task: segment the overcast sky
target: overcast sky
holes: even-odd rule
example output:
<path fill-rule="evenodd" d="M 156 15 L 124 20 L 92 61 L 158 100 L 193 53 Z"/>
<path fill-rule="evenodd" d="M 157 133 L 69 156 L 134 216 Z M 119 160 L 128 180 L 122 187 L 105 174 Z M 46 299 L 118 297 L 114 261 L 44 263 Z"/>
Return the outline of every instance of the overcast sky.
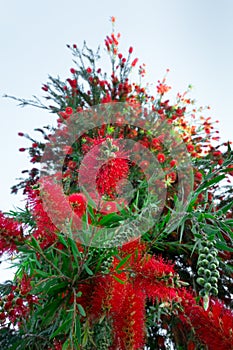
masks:
<path fill-rule="evenodd" d="M 1 166 L 0 177 L 0 210 L 7 211 L 16 206 L 24 206 L 20 195 L 16 197 L 10 194 L 10 189 L 23 169 L 27 169 L 29 162 L 26 155 L 18 152 L 18 148 L 27 145 L 27 141 L 17 136 L 18 131 L 27 132 L 34 135 L 33 129 L 47 124 L 54 119 L 49 113 L 31 108 L 19 108 L 15 102 L 1 97 L 5 93 L 19 97 L 29 98 L 33 95 L 42 96 L 41 86 L 47 79 L 48 74 L 59 75 L 63 78 L 69 77 L 69 69 L 73 66 L 72 58 L 65 45 L 77 43 L 80 47 L 85 39 L 92 49 L 101 44 L 102 49 L 105 36 L 111 32 L 110 16 L 117 16 L 116 28 L 122 35 L 121 43 L 122 51 L 127 51 L 131 44 L 134 48 L 135 56 L 147 65 L 146 82 L 155 83 L 163 76 L 166 69 L 170 68 L 168 83 L 173 86 L 174 96 L 179 91 L 184 91 L 190 83 L 194 86 L 193 94 L 199 105 L 211 105 L 210 115 L 221 122 L 219 126 L 223 140 L 232 140 L 233 118 L 232 112 L 233 88 L 233 0 L 225 0 L 121 0 L 111 2 L 107 0 L 92 1 L 68 0 L 41 0 L 36 2 L 27 0 L 15 1 L 1 1 L 0 20 L 0 60 L 0 100 L 1 122 L 0 153 Z"/>

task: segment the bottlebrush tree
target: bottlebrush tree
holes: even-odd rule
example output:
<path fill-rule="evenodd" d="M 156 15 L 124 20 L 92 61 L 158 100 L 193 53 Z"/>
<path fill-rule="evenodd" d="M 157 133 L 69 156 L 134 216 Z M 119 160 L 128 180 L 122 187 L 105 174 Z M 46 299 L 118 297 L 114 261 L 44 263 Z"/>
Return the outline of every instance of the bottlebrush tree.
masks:
<path fill-rule="evenodd" d="M 113 31 L 105 40 L 105 48 L 110 61 L 110 75 L 99 68 L 100 51 L 94 52 L 85 44 L 81 50 L 76 45 L 68 46 L 74 58 L 74 65 L 70 70 L 70 76 L 64 81 L 50 76 L 48 82 L 41 87 L 45 94 L 45 104 L 37 98 L 31 100 L 17 99 L 22 106 L 30 105 L 58 114 L 57 126 L 48 126 L 36 129 L 44 139 L 38 141 L 21 132 L 31 143 L 31 147 L 19 149 L 29 153 L 33 168 L 22 172 L 28 175 L 12 189 L 13 194 L 23 189 L 26 204 L 24 209 L 0 214 L 0 254 L 8 257 L 16 269 L 13 281 L 7 281 L 0 286 L 0 349 L 117 349 L 121 350 L 154 349 L 190 349 L 228 350 L 233 348 L 232 295 L 232 279 L 233 197 L 232 192 L 233 156 L 230 142 L 221 143 L 214 123 L 208 114 L 210 109 L 196 108 L 194 101 L 188 95 L 190 88 L 184 94 L 177 94 L 174 103 L 167 98 L 170 89 L 165 78 L 157 83 L 155 95 L 142 83 L 145 73 L 145 64 L 139 64 L 131 46 L 126 56 L 121 53 L 119 46 L 120 34 L 115 33 L 115 18 L 111 17 Z M 132 82 L 132 74 L 138 68 L 139 82 Z M 41 174 L 37 163 L 42 165 Z"/>

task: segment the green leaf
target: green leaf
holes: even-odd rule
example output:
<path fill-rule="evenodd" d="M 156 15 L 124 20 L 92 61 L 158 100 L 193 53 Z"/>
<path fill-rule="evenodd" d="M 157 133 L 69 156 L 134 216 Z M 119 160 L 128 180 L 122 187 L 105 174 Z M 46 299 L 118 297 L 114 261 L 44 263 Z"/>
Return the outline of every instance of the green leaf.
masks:
<path fill-rule="evenodd" d="M 72 325 L 72 317 L 69 316 L 67 320 L 62 323 L 60 327 L 58 327 L 56 331 L 52 333 L 52 334 L 49 339 L 51 340 L 52 339 L 58 335 L 61 334 L 67 334 L 69 332 Z"/>
<path fill-rule="evenodd" d="M 133 254 L 130 254 L 128 255 L 119 262 L 115 269 L 118 270 L 127 262 L 132 255 Z"/>
<path fill-rule="evenodd" d="M 113 278 L 118 282 L 121 284 L 125 284 L 125 281 L 124 281 L 120 279 L 114 275 L 113 274 Z"/>
<path fill-rule="evenodd" d="M 82 305 L 81 304 L 77 304 L 80 314 L 85 317 L 86 315 L 86 313 Z"/>
<path fill-rule="evenodd" d="M 217 213 L 218 216 L 220 216 L 226 213 L 227 213 L 228 210 L 231 209 L 232 205 L 233 207 L 233 201 L 227 204 L 221 208 L 220 209 Z"/>
<path fill-rule="evenodd" d="M 68 283 L 66 282 L 61 282 L 59 283 L 58 283 L 50 287 L 47 291 L 48 294 L 53 294 L 56 290 L 56 292 L 60 290 L 64 290 L 67 287 Z"/>
<path fill-rule="evenodd" d="M 84 268 L 88 274 L 92 276 L 93 274 L 92 270 L 85 264 L 84 265 L 83 264 Z"/>
<path fill-rule="evenodd" d="M 30 236 L 31 240 L 26 242 L 29 244 L 28 245 L 32 246 L 32 247 L 36 248 L 36 251 L 42 251 L 41 247 L 40 247 L 39 243 L 35 238 L 33 235 Z"/>
<path fill-rule="evenodd" d="M 51 277 L 51 274 L 49 272 L 41 271 L 43 270 L 34 269 L 35 274 L 36 272 L 37 278 L 38 276 L 48 278 L 46 277 Z"/>
<path fill-rule="evenodd" d="M 202 192 L 203 189 L 211 187 L 211 186 L 216 184 L 225 178 L 225 175 L 223 174 L 221 175 L 219 175 L 215 177 L 209 181 L 205 182 L 201 185 L 200 186 L 197 191 L 198 195 L 201 191 Z"/>
<path fill-rule="evenodd" d="M 60 242 L 67 248 L 68 248 L 68 246 L 67 242 L 62 234 L 59 234 L 58 237 Z"/>
<path fill-rule="evenodd" d="M 233 252 L 233 248 L 230 247 L 225 244 L 226 243 L 221 242 L 217 242 L 216 245 L 216 247 L 217 249 L 226 251 Z"/>
<path fill-rule="evenodd" d="M 68 242 L 70 247 L 75 261 L 78 267 L 79 263 L 79 262 L 77 258 L 78 257 L 80 257 L 81 256 L 75 241 L 72 238 L 68 237 Z"/>
<path fill-rule="evenodd" d="M 70 339 L 69 338 L 63 343 L 62 348 L 62 350 L 66 350 L 69 349 L 70 345 Z"/>
<path fill-rule="evenodd" d="M 106 215 L 99 221 L 99 225 L 105 225 L 109 223 L 118 222 L 122 220 L 123 219 L 122 216 L 120 216 L 115 213 L 111 213 Z"/>

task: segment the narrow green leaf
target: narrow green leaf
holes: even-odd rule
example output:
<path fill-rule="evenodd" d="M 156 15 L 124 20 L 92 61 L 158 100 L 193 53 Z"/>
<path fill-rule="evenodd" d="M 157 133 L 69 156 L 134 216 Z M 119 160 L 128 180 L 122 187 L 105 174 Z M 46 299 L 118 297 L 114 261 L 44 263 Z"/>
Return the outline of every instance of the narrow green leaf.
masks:
<path fill-rule="evenodd" d="M 225 244 L 226 243 L 221 242 L 217 242 L 216 245 L 216 247 L 217 249 L 226 251 L 233 252 L 233 248 L 230 247 Z"/>
<path fill-rule="evenodd" d="M 130 254 L 128 255 L 119 262 L 115 269 L 118 270 L 127 262 L 132 255 L 133 254 Z"/>
<path fill-rule="evenodd" d="M 124 281 L 120 279 L 114 275 L 113 274 L 113 278 L 118 282 L 121 284 L 125 284 L 125 281 Z"/>
<path fill-rule="evenodd" d="M 84 265 L 83 264 L 84 268 L 88 274 L 92 276 L 93 274 L 92 270 L 85 264 Z"/>
<path fill-rule="evenodd" d="M 72 318 L 70 317 L 60 325 L 55 332 L 53 332 L 49 339 L 51 340 L 52 339 L 58 335 L 61 334 L 67 334 L 69 332 L 72 325 Z"/>
<path fill-rule="evenodd" d="M 85 317 L 86 315 L 86 313 L 82 305 L 81 304 L 77 304 L 80 314 Z"/>
<path fill-rule="evenodd" d="M 34 269 L 34 273 L 35 272 L 37 276 L 46 277 L 44 278 L 51 277 L 51 274 L 49 272 L 41 271 L 43 270 Z"/>
<path fill-rule="evenodd" d="M 51 294 L 60 290 L 62 290 L 66 288 L 68 283 L 66 282 L 59 282 L 61 283 L 57 283 L 50 287 L 47 291 L 48 294 Z"/>
<path fill-rule="evenodd" d="M 211 186 L 216 184 L 218 183 L 225 178 L 225 175 L 223 174 L 221 175 L 219 175 L 215 177 L 209 181 L 205 182 L 198 188 L 197 192 L 200 193 L 203 189 L 211 187 Z"/>

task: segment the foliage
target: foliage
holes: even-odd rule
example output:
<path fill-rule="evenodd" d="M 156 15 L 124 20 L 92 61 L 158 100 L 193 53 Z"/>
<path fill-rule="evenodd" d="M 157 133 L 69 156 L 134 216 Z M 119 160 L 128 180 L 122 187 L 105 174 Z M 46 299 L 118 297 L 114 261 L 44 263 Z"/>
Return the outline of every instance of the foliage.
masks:
<path fill-rule="evenodd" d="M 170 90 L 165 78 L 157 84 L 157 97 L 153 96 L 143 85 L 142 81 L 145 74 L 145 65 L 139 65 L 139 83 L 132 83 L 130 77 L 138 62 L 138 58 L 132 58 L 133 48 L 129 48 L 128 57 L 124 57 L 119 50 L 120 34 L 114 34 L 115 18 L 111 17 L 114 32 L 105 39 L 106 52 L 110 59 L 110 77 L 99 68 L 100 48 L 95 54 L 85 43 L 81 51 L 76 44 L 68 46 L 74 58 L 75 68 L 70 69 L 71 77 L 65 81 L 50 76 L 48 82 L 41 87 L 46 94 L 44 103 L 36 97 L 32 100 L 17 99 L 21 105 L 32 105 L 58 114 L 58 126 L 61 148 L 65 146 L 65 156 L 62 171 L 63 194 L 59 192 L 58 177 L 47 177 L 46 187 L 42 187 L 37 166 L 27 171 L 28 177 L 12 188 L 13 194 L 22 188 L 26 199 L 26 207 L 0 215 L 0 253 L 11 255 L 12 263 L 17 268 L 14 279 L 0 286 L 0 343 L 2 349 L 123 349 L 186 349 L 232 349 L 233 338 L 232 315 L 232 274 L 233 204 L 232 195 L 233 155 L 230 143 L 220 144 L 218 133 L 210 117 L 205 117 L 206 111 L 202 108 L 197 109 L 188 95 L 190 88 L 183 94 L 178 94 L 174 103 L 165 98 Z M 158 190 L 162 187 L 166 189 L 165 203 L 158 218 L 154 219 L 152 227 L 140 232 L 140 237 L 125 240 L 126 232 L 113 245 L 93 246 L 75 238 L 74 233 L 75 222 L 69 221 L 68 233 L 55 226 L 43 203 L 43 190 L 51 195 L 47 197 L 55 209 L 57 218 L 64 216 L 68 207 L 79 219 L 77 228 L 87 235 L 100 228 L 120 228 L 123 222 L 145 214 L 148 208 L 158 208 Z M 81 118 L 93 106 L 111 106 L 115 102 L 137 107 L 141 127 L 123 123 L 120 115 L 116 122 L 90 128 L 71 145 L 63 145 L 63 135 L 74 115 Z M 145 127 L 151 116 L 155 117 L 153 126 L 162 121 L 173 128 L 182 140 L 191 163 L 193 172 L 193 184 L 189 182 L 186 189 L 185 206 L 181 206 L 179 195 L 179 185 L 185 165 L 174 158 L 166 145 L 166 134 L 163 129 L 157 138 Z M 131 162 L 121 151 L 116 139 L 130 139 L 146 148 L 155 157 L 163 172 L 164 178 L 155 179 L 154 187 L 156 191 L 149 193 L 145 172 L 152 166 L 146 159 L 138 157 L 138 162 Z M 108 161 L 99 169 L 96 179 L 96 187 L 101 198 L 98 208 L 92 204 L 96 199 L 82 190 L 77 181 L 81 165 L 85 158 L 88 166 L 86 170 L 87 179 L 103 154 Z M 28 149 L 32 164 L 40 163 L 56 132 L 53 127 L 35 129 L 44 137 L 44 142 L 39 142 L 19 131 L 19 136 L 25 136 L 33 143 Z M 129 201 L 116 204 L 118 196 L 118 182 L 129 180 L 135 194 Z M 172 221 L 171 217 L 178 207 L 178 220 Z M 97 154 L 93 151 L 95 145 L 99 146 Z"/>

